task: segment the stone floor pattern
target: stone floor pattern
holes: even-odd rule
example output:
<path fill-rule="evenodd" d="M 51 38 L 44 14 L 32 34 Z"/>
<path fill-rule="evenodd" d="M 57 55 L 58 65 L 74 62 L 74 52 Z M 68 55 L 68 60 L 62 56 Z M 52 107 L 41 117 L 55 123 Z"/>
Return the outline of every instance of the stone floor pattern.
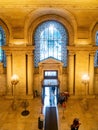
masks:
<path fill-rule="evenodd" d="M 41 102 L 41 98 L 40 97 L 29 100 L 28 99 L 29 105 L 27 108 L 27 109 L 30 113 L 26 116 L 24 116 L 21 114 L 24 109 L 23 108 L 21 104 L 22 104 L 22 101 L 20 100 L 17 101 L 17 106 L 16 110 L 13 110 L 11 106 L 12 106 L 12 100 L 8 100 L 3 98 L 0 98 L 0 130 L 38 130 L 38 118 L 41 111 L 41 106 L 42 106 Z M 63 110 L 61 105 L 59 103 L 58 106 L 58 116 L 59 130 L 70 130 L 70 125 L 71 125 L 74 118 L 79 118 L 81 123 L 79 130 L 98 130 L 98 99 L 80 99 L 82 100 L 77 99 L 73 99 L 69 98 L 66 104 L 67 104 L 66 108 L 64 111 L 64 118 L 62 118 L 63 116 Z"/>

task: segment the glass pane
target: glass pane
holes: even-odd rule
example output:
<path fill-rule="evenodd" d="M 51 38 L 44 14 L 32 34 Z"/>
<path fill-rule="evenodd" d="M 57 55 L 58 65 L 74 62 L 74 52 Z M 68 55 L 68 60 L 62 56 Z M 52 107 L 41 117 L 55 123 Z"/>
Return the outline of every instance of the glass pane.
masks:
<path fill-rule="evenodd" d="M 44 76 L 49 78 L 50 77 L 55 77 L 53 76 L 57 77 L 57 71 L 53 70 L 55 71 L 52 70 L 48 71 L 50 70 L 46 70 L 44 74 Z"/>
<path fill-rule="evenodd" d="M 98 30 L 96 33 L 96 44 L 98 47 Z"/>
<path fill-rule="evenodd" d="M 6 56 L 4 52 L 1 47 L 4 45 L 5 45 L 6 37 L 5 38 L 5 33 L 2 27 L 0 25 L 0 62 L 1 62 L 5 63 L 3 64 L 5 68 L 6 66 Z"/>
<path fill-rule="evenodd" d="M 0 47 L 0 62 L 2 62 L 2 51 Z"/>
<path fill-rule="evenodd" d="M 58 60 L 59 60 L 64 63 L 64 66 L 68 65 L 67 64 L 67 51 L 66 46 L 68 43 L 67 38 L 68 40 L 68 35 L 66 30 L 63 26 L 63 25 L 58 22 L 54 21 L 49 21 L 45 22 L 38 26 L 38 28 L 37 28 L 34 36 L 35 44 L 36 48 L 35 46 L 35 67 L 38 67 L 38 63 L 43 60 L 50 57 L 54 58 Z"/>
<path fill-rule="evenodd" d="M 97 50 L 95 55 L 94 64 L 95 67 L 98 67 L 98 50 Z M 95 38 L 96 42 L 96 46 L 98 46 L 98 31 L 97 31 L 95 36 L 96 40 Z"/>

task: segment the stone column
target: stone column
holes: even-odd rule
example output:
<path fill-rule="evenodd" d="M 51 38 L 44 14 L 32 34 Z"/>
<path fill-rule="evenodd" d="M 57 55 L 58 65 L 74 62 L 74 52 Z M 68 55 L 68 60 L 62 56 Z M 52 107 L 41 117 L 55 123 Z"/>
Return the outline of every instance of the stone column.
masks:
<path fill-rule="evenodd" d="M 7 64 L 7 68 L 6 66 L 7 70 L 7 95 L 12 95 L 12 89 L 11 80 L 12 72 L 11 59 L 11 53 L 10 52 L 6 52 Z"/>
<path fill-rule="evenodd" d="M 89 95 L 93 95 L 94 93 L 94 52 L 92 53 L 90 53 L 90 57 L 89 66 L 89 74 L 90 78 L 89 83 L 89 93 L 88 91 Z"/>
<path fill-rule="evenodd" d="M 32 51 L 32 91 L 33 93 L 34 94 L 34 53 Z M 35 96 L 33 95 L 33 97 Z"/>
<path fill-rule="evenodd" d="M 69 52 L 69 70 L 68 75 L 69 73 L 68 78 L 68 83 L 69 87 L 68 85 L 69 90 L 69 94 L 72 95 L 74 94 L 74 52 Z"/>
<path fill-rule="evenodd" d="M 32 56 L 32 52 L 28 52 L 30 53 L 27 53 L 27 82 L 28 90 L 28 94 L 29 96 L 33 96 L 33 61 L 32 63 L 33 59 Z"/>

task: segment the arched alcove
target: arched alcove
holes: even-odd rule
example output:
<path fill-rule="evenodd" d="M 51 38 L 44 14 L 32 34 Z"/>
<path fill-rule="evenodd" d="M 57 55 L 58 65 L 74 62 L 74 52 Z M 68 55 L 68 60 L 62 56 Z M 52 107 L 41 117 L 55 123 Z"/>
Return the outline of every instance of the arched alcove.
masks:
<path fill-rule="evenodd" d="M 55 20 L 59 22 L 64 25 L 67 30 L 68 30 L 69 36 L 69 45 L 73 45 L 76 38 L 77 32 L 77 25 L 76 21 L 74 17 L 71 13 L 66 10 L 53 8 L 45 8 L 43 9 L 39 9 L 34 11 L 29 14 L 28 15 L 25 21 L 25 39 L 27 39 L 27 42 L 30 46 L 33 43 L 32 38 L 33 33 L 37 26 L 41 23 L 45 21 L 51 20 Z"/>
<path fill-rule="evenodd" d="M 93 23 L 90 29 L 90 33 L 91 43 L 92 45 L 96 45 L 96 35 L 95 35 L 98 30 L 98 22 L 97 21 Z"/>
<path fill-rule="evenodd" d="M 4 44 L 9 45 L 11 44 L 12 36 L 11 26 L 9 24 L 5 19 L 0 16 L 0 26 L 4 29 L 6 37 L 6 43 Z"/>

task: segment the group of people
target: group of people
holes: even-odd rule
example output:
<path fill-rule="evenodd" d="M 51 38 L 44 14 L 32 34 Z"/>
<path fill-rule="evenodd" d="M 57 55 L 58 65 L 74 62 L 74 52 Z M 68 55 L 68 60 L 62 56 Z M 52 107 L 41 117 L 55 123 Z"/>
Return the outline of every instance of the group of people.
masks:
<path fill-rule="evenodd" d="M 59 99 L 59 103 L 62 105 L 63 109 L 63 111 L 66 107 L 66 103 L 68 99 L 69 95 L 69 93 L 68 92 L 64 92 L 60 94 Z M 80 125 L 82 124 L 80 123 L 78 118 L 74 118 L 73 123 L 71 125 L 71 130 L 78 130 Z M 64 113 L 63 112 L 63 114 L 64 114 Z"/>
<path fill-rule="evenodd" d="M 69 96 L 69 92 L 64 92 L 60 93 L 60 94 L 58 98 L 58 101 L 61 105 L 65 102 L 67 102 Z"/>

